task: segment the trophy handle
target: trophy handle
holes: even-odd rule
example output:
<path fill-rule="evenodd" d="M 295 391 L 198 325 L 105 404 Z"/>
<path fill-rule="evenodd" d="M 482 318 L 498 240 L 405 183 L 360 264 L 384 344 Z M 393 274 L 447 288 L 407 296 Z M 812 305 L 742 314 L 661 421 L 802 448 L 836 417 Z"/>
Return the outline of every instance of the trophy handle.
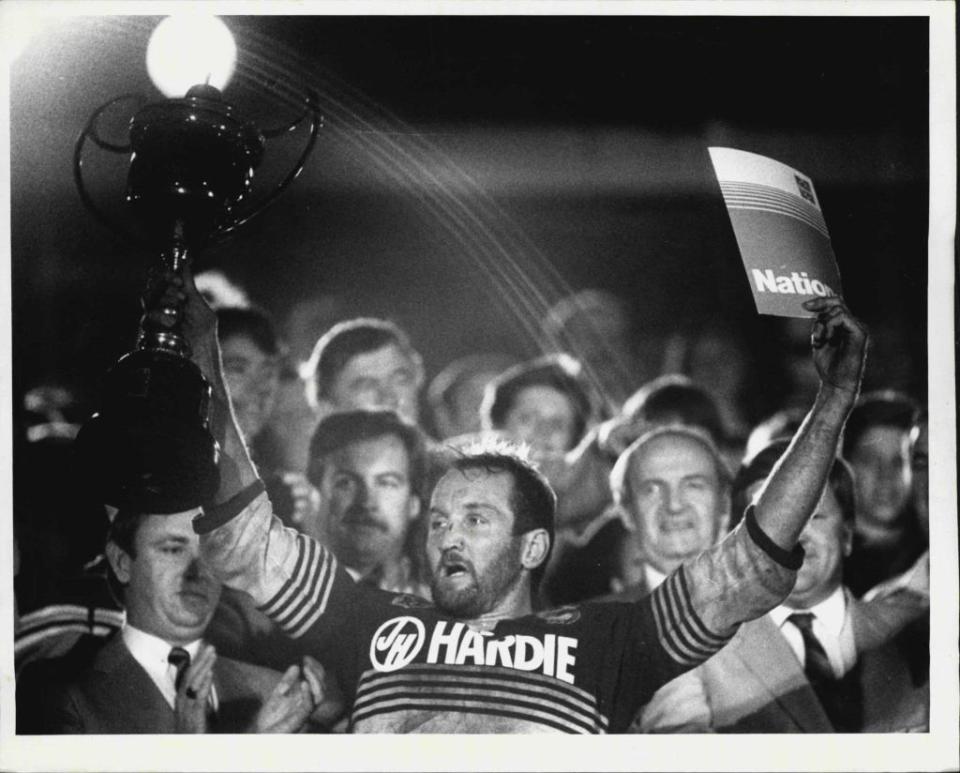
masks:
<path fill-rule="evenodd" d="M 314 147 L 323 120 L 317 107 L 318 97 L 315 90 L 309 89 L 304 112 L 288 125 L 268 130 L 262 130 L 263 136 L 271 139 L 292 131 L 309 116 L 310 122 L 309 136 L 300 157 L 287 175 L 256 207 L 236 221 L 216 232 L 209 242 L 215 244 L 222 242 L 237 230 L 244 226 L 267 209 L 301 172 Z"/>
<path fill-rule="evenodd" d="M 82 171 L 83 161 L 83 150 L 88 136 L 99 148 L 115 153 L 128 153 L 132 149 L 129 144 L 121 145 L 103 140 L 99 133 L 99 121 L 103 113 L 117 103 L 127 100 L 146 101 L 141 94 L 126 94 L 115 98 L 102 105 L 92 116 L 77 139 L 74 150 L 73 165 L 74 178 L 80 197 L 84 204 L 94 215 L 99 222 L 125 239 L 137 244 L 145 244 L 144 240 L 125 227 L 117 220 L 107 215 L 98 207 L 89 194 L 84 183 Z"/>

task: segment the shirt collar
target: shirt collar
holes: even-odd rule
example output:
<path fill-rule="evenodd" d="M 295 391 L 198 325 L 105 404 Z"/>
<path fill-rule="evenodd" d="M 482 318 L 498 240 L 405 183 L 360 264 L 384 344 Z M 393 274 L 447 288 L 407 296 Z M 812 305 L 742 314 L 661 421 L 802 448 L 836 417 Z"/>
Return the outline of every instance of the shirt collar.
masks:
<path fill-rule="evenodd" d="M 657 588 L 666 579 L 667 575 L 658 570 L 649 563 L 644 563 L 644 578 L 645 578 L 648 591 L 651 591 Z"/>
<path fill-rule="evenodd" d="M 782 605 L 775 608 L 768 614 L 780 628 L 790 615 L 799 612 L 807 612 L 812 613 L 819 623 L 829 632 L 839 637 L 845 621 L 846 609 L 846 601 L 842 584 L 838 586 L 827 598 L 807 609 L 795 609 Z"/>
<path fill-rule="evenodd" d="M 175 645 L 125 622 L 121 632 L 125 644 L 138 660 L 143 661 L 167 664 L 170 651 Z M 179 645 L 189 653 L 192 661 L 196 658 L 202 640 L 198 639 L 184 645 Z"/>

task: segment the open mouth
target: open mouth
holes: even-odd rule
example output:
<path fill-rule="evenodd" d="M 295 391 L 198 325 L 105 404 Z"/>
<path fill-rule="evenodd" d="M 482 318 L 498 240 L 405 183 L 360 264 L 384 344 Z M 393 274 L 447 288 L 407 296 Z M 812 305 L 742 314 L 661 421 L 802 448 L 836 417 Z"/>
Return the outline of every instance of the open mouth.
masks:
<path fill-rule="evenodd" d="M 441 568 L 441 575 L 448 578 L 453 578 L 463 576 L 469 574 L 469 568 L 466 563 L 456 560 L 449 560 L 442 563 Z"/>

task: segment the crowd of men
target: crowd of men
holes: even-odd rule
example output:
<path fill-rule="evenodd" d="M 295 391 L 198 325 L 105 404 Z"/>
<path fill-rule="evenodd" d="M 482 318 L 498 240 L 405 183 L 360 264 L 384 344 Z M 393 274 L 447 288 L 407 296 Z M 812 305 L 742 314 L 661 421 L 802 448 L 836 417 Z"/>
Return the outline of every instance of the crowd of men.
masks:
<path fill-rule="evenodd" d="M 920 405 L 899 392 L 860 393 L 868 347 L 868 333 L 838 297 L 807 301 L 811 328 L 807 356 L 816 381 L 805 406 L 788 405 L 738 438 L 745 421 L 720 387 L 675 372 L 630 384 L 622 337 L 601 313 L 583 334 L 583 313 L 603 306 L 597 292 L 566 301 L 549 322 L 569 350 L 520 363 L 506 355 L 474 355 L 454 363 L 427 386 L 422 356 L 398 325 L 372 317 L 341 321 L 322 334 L 303 369 L 309 399 L 295 424 L 275 422 L 285 383 L 302 384 L 298 370 L 282 364 L 283 347 L 267 314 L 251 306 L 210 308 L 188 269 L 171 275 L 146 316 L 156 325 L 174 324 L 160 310 L 179 306 L 192 357 L 212 387 L 220 483 L 212 502 L 178 514 L 108 510 L 102 559 L 75 581 L 37 592 L 26 568 L 44 534 L 21 527 L 16 536 L 23 551 L 16 646 L 19 733 L 309 732 L 687 732 L 923 732 L 929 723 L 927 418 Z M 603 345 L 578 346 L 584 335 L 599 336 Z"/>

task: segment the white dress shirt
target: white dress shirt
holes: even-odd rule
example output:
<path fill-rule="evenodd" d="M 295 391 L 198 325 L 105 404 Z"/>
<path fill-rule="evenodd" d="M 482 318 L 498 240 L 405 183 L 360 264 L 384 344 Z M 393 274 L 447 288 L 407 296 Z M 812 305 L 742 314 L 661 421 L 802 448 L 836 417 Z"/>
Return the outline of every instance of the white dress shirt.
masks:
<path fill-rule="evenodd" d="M 805 647 L 801 633 L 797 627 L 787 619 L 792 613 L 813 613 L 812 629 L 814 634 L 823 647 L 836 678 L 840 678 L 854 666 L 857 660 L 852 626 L 847 624 L 846 605 L 847 601 L 842 585 L 838 587 L 832 594 L 822 601 L 808 609 L 792 609 L 782 605 L 775 608 L 768 613 L 777 625 L 802 665 L 805 659 Z"/>
<path fill-rule="evenodd" d="M 124 643 L 133 657 L 144 669 L 160 691 L 171 708 L 175 708 L 176 690 L 175 683 L 176 669 L 168 660 L 171 650 L 175 646 L 158 637 L 143 631 L 125 622 L 121 632 Z M 190 655 L 192 664 L 197 655 L 203 640 L 199 639 L 182 646 Z M 218 708 L 215 685 L 211 689 L 211 703 L 214 709 Z"/>
<path fill-rule="evenodd" d="M 648 591 L 652 591 L 658 587 L 662 582 L 666 580 L 667 575 L 659 571 L 648 563 L 645 563 L 643 567 L 644 575 Z"/>

